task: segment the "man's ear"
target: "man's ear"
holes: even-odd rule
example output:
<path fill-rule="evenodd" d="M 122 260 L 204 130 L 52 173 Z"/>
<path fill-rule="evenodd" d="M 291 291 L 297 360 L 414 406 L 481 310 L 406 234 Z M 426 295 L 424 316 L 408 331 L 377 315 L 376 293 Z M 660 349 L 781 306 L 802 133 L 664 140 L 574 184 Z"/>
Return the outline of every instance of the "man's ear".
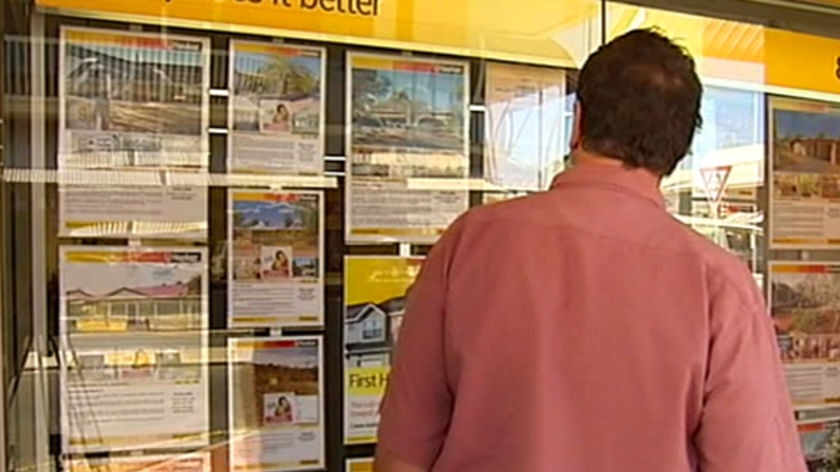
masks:
<path fill-rule="evenodd" d="M 583 110 L 579 101 L 575 103 L 574 111 L 573 124 L 570 139 L 570 148 L 572 151 L 576 150 L 581 146 L 583 137 L 582 122 Z"/>

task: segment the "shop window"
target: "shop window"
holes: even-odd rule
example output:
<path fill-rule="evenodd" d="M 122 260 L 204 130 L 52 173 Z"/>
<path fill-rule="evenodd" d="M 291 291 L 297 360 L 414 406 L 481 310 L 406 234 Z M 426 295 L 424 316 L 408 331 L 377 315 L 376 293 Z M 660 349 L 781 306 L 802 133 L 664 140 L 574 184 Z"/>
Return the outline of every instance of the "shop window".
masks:
<path fill-rule="evenodd" d="M 2 141 L 6 202 L 5 246 L 14 254 L 4 297 L 15 301 L 9 336 L 17 343 L 50 338 L 41 362 L 29 363 L 3 353 L 12 373 L 24 366 L 51 366 L 53 403 L 36 407 L 20 394 L 10 402 L 16 471 L 51 463 L 64 470 L 153 469 L 164 463 L 185 470 L 255 470 L 290 457 L 302 458 L 286 467 L 341 470 L 349 449 L 331 439 L 323 422 L 332 407 L 344 410 L 343 442 L 351 446 L 375 441 L 377 400 L 383 393 L 401 327 L 405 299 L 430 247 L 455 217 L 472 207 L 542 190 L 568 165 L 578 67 L 601 42 L 630 28 L 657 26 L 683 41 L 697 59 L 705 84 L 703 123 L 691 151 L 662 185 L 668 207 L 681 220 L 746 263 L 760 284 L 766 275 L 775 318 L 794 375 L 799 361 L 838 361 L 833 294 L 840 285 L 829 276 L 838 264 L 797 260 L 815 248 L 800 243 L 819 223 L 796 224 L 804 214 L 828 216 L 827 233 L 839 213 L 840 170 L 809 175 L 766 168 L 774 143 L 789 160 L 825 169 L 840 164 L 840 138 L 834 122 L 836 42 L 740 23 L 597 0 L 529 1 L 518 7 L 495 2 L 455 1 L 422 22 L 426 6 L 417 4 L 406 22 L 395 2 L 376 1 L 378 12 L 283 13 L 286 2 L 216 2 L 213 8 L 184 8 L 175 2 L 44 0 L 2 2 L 27 6 L 26 14 L 14 16 L 14 34 L 6 34 Z M 764 103 L 791 94 L 805 101 L 778 107 L 792 113 L 817 113 L 830 123 L 819 132 L 789 130 L 776 141 Z M 811 427 L 806 452 L 814 463 L 837 426 Z M 775 66 L 781 44 L 795 44 L 805 59 L 797 68 Z M 838 260 L 839 235 L 816 245 L 829 261 Z M 75 359 L 85 375 L 65 376 L 62 358 Z M 764 235 L 766 218 L 794 235 Z M 772 202 L 794 205 L 781 226 Z M 44 333 L 25 333 L 23 316 L 46 328 Z M 789 87 L 776 79 L 779 70 L 796 70 Z M 46 434 L 34 439 L 35 409 Z M 216 462 L 215 451 L 229 450 L 228 461 Z M 43 36 L 31 36 L 30 25 L 43 26 Z M 330 338 L 343 328 L 342 347 Z M 832 382 L 812 379 L 830 392 Z M 259 453 L 258 443 L 278 446 Z M 334 31 L 308 31 L 315 24 Z M 344 407 L 330 403 L 344 394 Z M 177 17 L 187 10 L 198 18 Z"/>

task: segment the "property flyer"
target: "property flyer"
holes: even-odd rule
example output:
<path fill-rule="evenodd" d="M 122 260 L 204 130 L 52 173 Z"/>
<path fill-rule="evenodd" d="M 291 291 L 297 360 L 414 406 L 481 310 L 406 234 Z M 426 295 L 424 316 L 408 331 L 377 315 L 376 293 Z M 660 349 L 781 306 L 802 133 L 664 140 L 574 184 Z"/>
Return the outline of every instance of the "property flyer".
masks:
<path fill-rule="evenodd" d="M 568 138 L 564 136 L 566 108 L 566 77 L 563 69 L 557 69 L 497 63 L 488 63 L 486 70 L 486 110 L 485 115 L 486 127 L 484 153 L 484 178 L 489 184 L 513 191 L 538 191 L 547 189 L 556 172 L 562 165 Z"/>
<path fill-rule="evenodd" d="M 806 459 L 809 472 L 834 472 L 840 469 L 840 418 L 826 421 L 813 421 L 800 423 L 798 427 L 802 448 Z"/>
<path fill-rule="evenodd" d="M 324 434 L 324 401 L 323 354 L 321 338 L 316 336 L 301 337 L 249 338 L 230 338 L 228 345 L 229 373 L 229 422 L 231 430 L 229 471 L 260 471 L 319 470 L 325 467 Z"/>
<path fill-rule="evenodd" d="M 59 168 L 202 168 L 207 166 L 208 154 L 207 129 L 209 74 L 209 41 L 205 39 L 165 34 L 74 28 L 67 27 L 61 30 Z"/>
<path fill-rule="evenodd" d="M 323 147 L 325 130 L 323 97 L 325 89 L 324 71 L 326 54 L 324 49 L 261 42 L 231 41 L 230 85 L 231 89 L 230 123 L 231 135 L 229 140 L 228 169 L 233 172 L 267 173 L 291 175 L 319 175 L 323 173 Z"/>
<path fill-rule="evenodd" d="M 350 459 L 346 461 L 345 470 L 347 472 L 373 472 L 373 458 L 364 458 L 362 459 Z"/>
<path fill-rule="evenodd" d="M 208 312 L 207 249 L 181 248 L 137 248 L 90 246 L 66 246 L 60 248 L 60 304 L 59 321 L 62 451 L 67 454 L 197 446 L 206 445 L 209 433 L 207 344 Z"/>
<path fill-rule="evenodd" d="M 398 337 L 406 302 L 406 297 L 420 270 L 423 261 L 422 257 L 348 256 L 345 260 L 345 325 L 344 329 L 345 399 L 345 443 L 350 444 L 374 443 L 379 420 L 379 405 L 386 388 L 392 360 L 392 349 Z"/>
<path fill-rule="evenodd" d="M 229 195 L 230 200 L 229 243 L 229 311 L 229 328 L 321 325 L 323 320 L 323 283 L 324 279 L 323 234 L 323 219 L 324 209 L 323 194 L 319 192 L 269 192 L 230 190 Z"/>
<path fill-rule="evenodd" d="M 209 41 L 205 39 L 163 34 L 65 27 L 61 31 L 59 63 L 59 135 L 58 169 L 64 176 L 87 172 L 81 182 L 62 184 L 60 194 L 60 231 L 63 236 L 141 237 L 146 238 L 196 237 L 196 231 L 185 232 L 171 229 L 182 225 L 193 226 L 206 221 L 206 186 L 172 187 L 165 172 L 205 172 L 208 166 L 209 148 L 208 137 Z M 113 185 L 115 180 L 126 180 L 126 176 L 136 176 L 135 180 L 154 180 L 143 185 Z M 132 223 L 142 227 L 139 235 L 132 229 Z M 117 179 L 107 171 L 119 173 L 123 178 Z M 205 237 L 204 227 L 198 236 Z"/>
<path fill-rule="evenodd" d="M 840 402 L 840 263 L 798 262 L 774 262 L 769 265 L 769 285 L 772 315 L 778 336 L 790 393 L 795 406 L 799 408 L 818 406 Z"/>
<path fill-rule="evenodd" d="M 464 181 L 469 175 L 468 106 L 468 67 L 466 63 L 402 57 L 349 54 L 349 64 L 347 121 L 350 168 L 347 185 L 347 239 L 352 242 L 433 242 L 457 216 L 468 208 L 468 189 Z"/>
<path fill-rule="evenodd" d="M 786 99 L 775 97 L 769 100 L 769 126 L 771 138 L 769 149 L 772 179 L 768 179 L 771 188 L 770 197 L 769 240 L 772 249 L 827 249 L 840 248 L 840 105 L 811 101 Z"/>
<path fill-rule="evenodd" d="M 68 472 L 192 472 L 211 472 L 211 461 L 209 452 L 172 456 L 159 456 L 155 455 L 143 456 L 122 456 L 70 459 L 64 459 L 63 464 L 63 471 Z"/>

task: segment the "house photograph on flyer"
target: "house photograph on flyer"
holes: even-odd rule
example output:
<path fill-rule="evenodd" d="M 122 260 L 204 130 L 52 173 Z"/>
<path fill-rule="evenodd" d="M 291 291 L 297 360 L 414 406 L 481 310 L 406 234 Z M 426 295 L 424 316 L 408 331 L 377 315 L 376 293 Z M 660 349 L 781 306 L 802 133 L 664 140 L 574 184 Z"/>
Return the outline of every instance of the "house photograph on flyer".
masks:
<path fill-rule="evenodd" d="M 323 170 L 324 102 L 325 79 L 323 75 L 325 53 L 323 49 L 264 43 L 233 41 L 231 45 L 231 133 L 229 160 L 229 167 L 234 172 L 279 173 L 294 175 L 321 175 Z"/>

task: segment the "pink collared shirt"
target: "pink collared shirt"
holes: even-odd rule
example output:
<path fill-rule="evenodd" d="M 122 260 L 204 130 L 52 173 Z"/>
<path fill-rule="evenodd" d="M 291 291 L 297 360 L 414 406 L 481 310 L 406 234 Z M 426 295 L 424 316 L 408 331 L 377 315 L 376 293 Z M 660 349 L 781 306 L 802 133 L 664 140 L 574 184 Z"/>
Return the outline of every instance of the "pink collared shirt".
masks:
<path fill-rule="evenodd" d="M 806 470 L 782 373 L 773 327 L 754 279 L 745 265 L 667 214 L 654 179 L 645 172 L 585 164 L 559 175 L 549 192 L 476 209 L 461 217 L 432 250 L 412 291 L 400 337 L 388 391 L 382 404 L 378 446 L 403 460 L 439 472 L 802 472 Z"/>

